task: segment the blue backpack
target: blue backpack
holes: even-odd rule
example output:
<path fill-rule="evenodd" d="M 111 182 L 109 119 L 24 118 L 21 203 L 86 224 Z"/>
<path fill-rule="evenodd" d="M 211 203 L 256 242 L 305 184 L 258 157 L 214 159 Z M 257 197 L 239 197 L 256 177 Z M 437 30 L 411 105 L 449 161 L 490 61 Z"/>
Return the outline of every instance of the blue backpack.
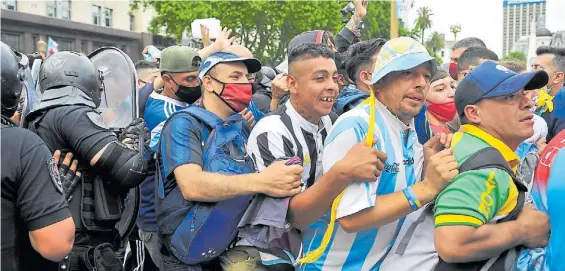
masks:
<path fill-rule="evenodd" d="M 170 241 L 166 245 L 177 259 L 186 264 L 194 265 L 212 260 L 226 250 L 235 239 L 238 231 L 237 226 L 254 195 L 246 195 L 214 203 L 206 202 L 189 202 L 189 208 L 186 208 L 187 212 L 183 219 L 177 215 L 179 221 L 173 221 L 174 225 L 178 225 L 171 238 L 165 238 L 165 242 Z M 192 107 L 175 112 L 169 119 L 178 114 L 186 114 L 202 125 L 203 153 L 203 171 L 231 175 L 246 174 L 256 172 L 252 159 L 246 154 L 245 147 L 247 135 L 244 129 L 244 121 L 241 115 L 237 114 L 222 122 L 210 112 L 197 106 Z M 160 174 L 161 168 L 157 162 L 158 188 L 157 192 L 159 199 L 164 199 L 164 184 Z M 213 129 L 208 133 L 209 127 Z"/>

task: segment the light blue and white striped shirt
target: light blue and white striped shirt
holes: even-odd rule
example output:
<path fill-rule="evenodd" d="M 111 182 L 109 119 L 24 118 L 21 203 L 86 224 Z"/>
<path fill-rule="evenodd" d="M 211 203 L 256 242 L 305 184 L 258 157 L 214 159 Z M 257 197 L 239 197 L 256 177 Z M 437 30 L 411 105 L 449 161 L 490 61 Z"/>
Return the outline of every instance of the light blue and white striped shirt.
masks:
<path fill-rule="evenodd" d="M 402 190 L 420 180 L 423 163 L 423 146 L 418 142 L 413 120 L 409 125 L 405 125 L 377 100 L 376 104 L 374 137 L 379 139 L 374 147 L 388 154 L 384 170 L 379 178 L 370 183 L 352 183 L 346 189 L 337 211 L 337 219 L 345 217 L 375 206 L 376 196 L 388 194 Z M 336 223 L 330 243 L 323 256 L 315 263 L 302 266 L 300 270 L 378 270 L 389 253 L 393 248 L 406 218 L 396 221 L 380 227 L 355 233 L 348 233 Z M 356 144 L 363 141 L 367 134 L 370 116 L 369 105 L 362 104 L 340 116 L 326 139 L 323 155 L 323 168 L 325 173 L 338 161 L 344 158 L 348 151 Z M 303 245 L 306 253 L 320 246 L 321 241 L 329 220 L 329 212 L 303 232 Z M 422 209 L 407 216 L 409 222 L 414 220 L 422 213 Z"/>
<path fill-rule="evenodd" d="M 144 119 L 150 132 L 150 142 L 149 144 L 153 151 L 156 151 L 156 146 L 159 141 L 161 132 L 164 124 L 167 119 L 175 112 L 182 109 L 187 107 L 187 104 L 160 94 L 153 91 L 148 99 L 145 108 L 145 115 Z"/>

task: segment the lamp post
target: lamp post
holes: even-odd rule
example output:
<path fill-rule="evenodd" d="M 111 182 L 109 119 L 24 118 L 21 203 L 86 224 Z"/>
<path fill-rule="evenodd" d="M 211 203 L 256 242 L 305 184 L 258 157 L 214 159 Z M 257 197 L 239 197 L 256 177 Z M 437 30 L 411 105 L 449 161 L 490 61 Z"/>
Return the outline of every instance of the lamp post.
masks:
<path fill-rule="evenodd" d="M 451 31 L 454 35 L 454 41 L 457 41 L 457 35 L 460 31 L 461 33 L 461 25 L 459 24 L 453 24 L 455 25 L 450 25 L 450 33 Z"/>

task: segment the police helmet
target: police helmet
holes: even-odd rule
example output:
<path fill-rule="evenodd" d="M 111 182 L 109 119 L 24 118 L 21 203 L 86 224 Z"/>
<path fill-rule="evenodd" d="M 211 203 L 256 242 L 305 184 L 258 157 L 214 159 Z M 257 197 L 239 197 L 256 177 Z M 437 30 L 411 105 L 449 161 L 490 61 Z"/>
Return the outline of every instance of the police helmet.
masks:
<path fill-rule="evenodd" d="M 39 83 L 41 91 L 43 92 L 62 87 L 71 86 L 79 89 L 89 96 L 97 107 L 100 105 L 103 88 L 102 79 L 102 74 L 86 56 L 75 52 L 63 51 L 54 54 L 46 58 L 39 71 Z"/>
<path fill-rule="evenodd" d="M 0 41 L 1 55 L 1 114 L 4 116 L 11 117 L 17 109 L 25 77 L 25 75 L 14 51 L 6 44 Z"/>

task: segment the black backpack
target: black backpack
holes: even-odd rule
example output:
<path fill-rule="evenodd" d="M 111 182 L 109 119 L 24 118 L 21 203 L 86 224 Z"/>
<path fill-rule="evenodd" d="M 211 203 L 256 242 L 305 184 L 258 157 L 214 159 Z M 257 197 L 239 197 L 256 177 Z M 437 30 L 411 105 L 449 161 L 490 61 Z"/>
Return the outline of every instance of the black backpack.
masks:
<path fill-rule="evenodd" d="M 496 222 L 501 223 L 516 220 L 523 207 L 525 202 L 527 189 L 525 185 L 517 179 L 515 174 L 499 151 L 491 146 L 478 151 L 461 164 L 459 171 L 461 173 L 467 171 L 488 168 L 496 168 L 504 170 L 511 176 L 518 189 L 518 201 L 516 207 L 504 218 Z M 517 247 L 506 251 L 499 255 L 490 259 L 480 261 L 464 263 L 447 263 L 440 258 L 439 262 L 433 271 L 497 271 L 512 270 L 520 253 L 521 247 Z"/>

